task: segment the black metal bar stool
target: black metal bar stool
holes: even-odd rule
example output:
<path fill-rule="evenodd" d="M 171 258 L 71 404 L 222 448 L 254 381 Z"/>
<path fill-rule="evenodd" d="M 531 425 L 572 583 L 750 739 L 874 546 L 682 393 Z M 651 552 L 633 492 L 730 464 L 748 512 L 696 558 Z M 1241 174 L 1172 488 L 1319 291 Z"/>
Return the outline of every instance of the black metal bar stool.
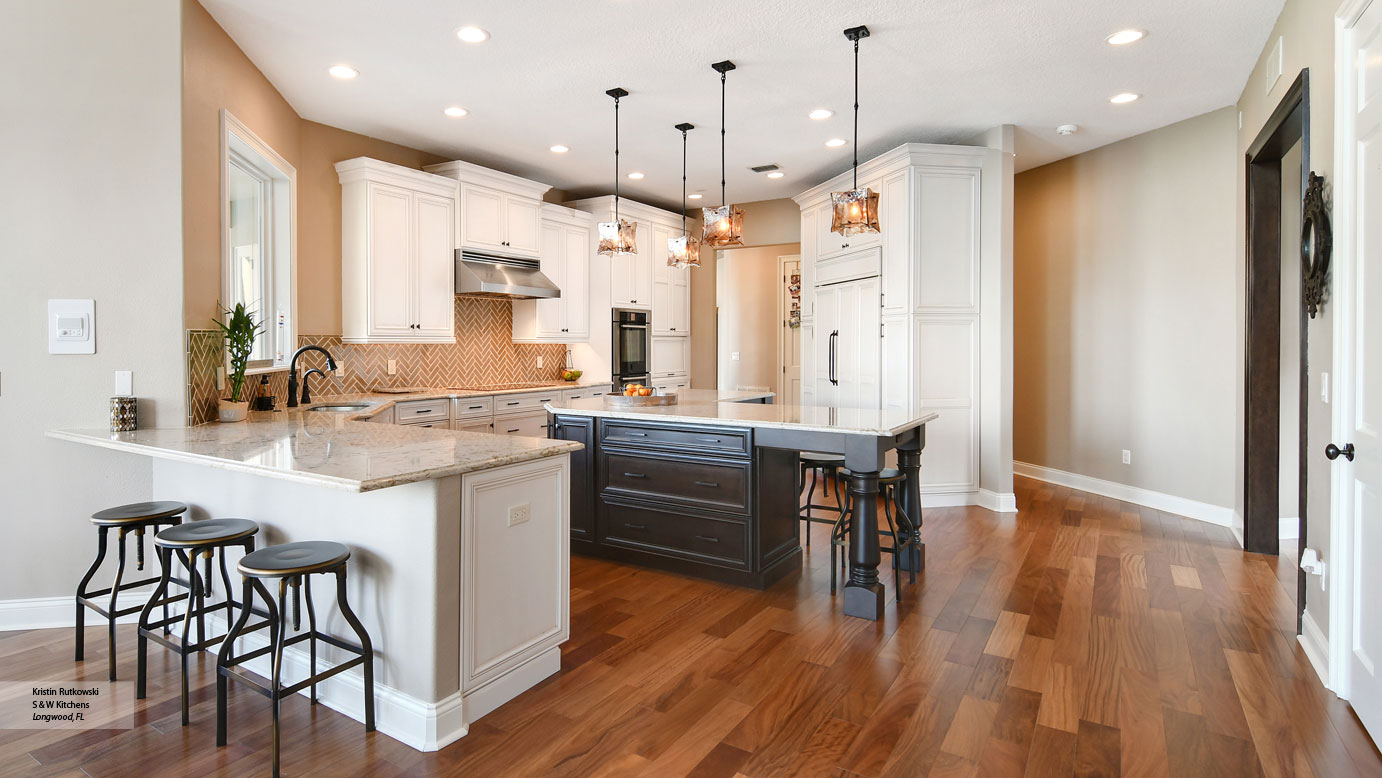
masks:
<path fill-rule="evenodd" d="M 187 507 L 181 502 L 159 501 L 128 504 L 102 510 L 92 515 L 91 521 L 98 529 L 98 549 L 96 558 L 79 583 L 75 598 L 76 611 L 75 626 L 75 661 L 84 661 L 84 633 L 85 611 L 88 607 L 106 619 L 108 627 L 109 681 L 116 681 L 116 622 L 118 618 L 140 612 L 144 604 L 123 609 L 118 608 L 118 596 L 120 592 L 155 583 L 159 578 L 123 582 L 126 560 L 126 538 L 132 532 L 136 538 L 136 569 L 142 571 L 144 567 L 144 534 L 147 529 L 180 524 Z M 105 558 L 108 546 L 108 534 L 112 529 L 117 530 L 118 546 L 118 565 L 112 587 L 88 592 L 87 587 Z M 109 601 L 104 607 L 94 600 L 109 596 Z"/>
<path fill-rule="evenodd" d="M 883 499 L 884 513 L 892 540 L 892 546 L 879 548 L 881 552 L 891 554 L 894 574 L 894 586 L 898 602 L 902 601 L 899 554 L 917 547 L 920 527 L 913 527 L 901 500 L 901 488 L 906 476 L 897 468 L 886 468 L 879 472 L 879 491 Z M 847 554 L 843 550 L 848 544 L 853 495 L 847 492 L 845 508 L 832 531 L 831 594 L 835 594 L 836 582 L 834 558 L 837 547 L 841 549 L 840 568 L 843 573 Z M 854 474 L 846 468 L 840 468 L 836 477 L 849 478 Z M 909 568 L 909 583 L 915 583 L 915 565 Z M 894 508 L 896 513 L 896 522 L 894 518 Z"/>
<path fill-rule="evenodd" d="M 799 509 L 799 519 L 806 524 L 806 546 L 810 548 L 810 523 L 822 523 L 835 526 L 839 519 L 814 516 L 812 510 L 824 510 L 838 513 L 842 510 L 841 487 L 838 471 L 844 467 L 845 457 L 840 455 L 812 452 L 799 452 L 799 482 L 798 495 L 807 490 L 806 504 Z M 830 494 L 830 478 L 834 480 L 835 505 L 817 504 L 812 502 L 818 478 L 825 481 L 823 493 Z M 809 471 L 811 477 L 809 490 L 807 489 L 806 478 Z"/>
<path fill-rule="evenodd" d="M 366 732 L 375 731 L 372 645 L 368 633 L 348 605 L 346 585 L 346 563 L 350 556 L 350 549 L 343 544 L 329 541 L 306 541 L 267 547 L 243 556 L 237 566 L 244 579 L 239 617 L 221 645 L 217 663 L 217 747 L 226 745 L 227 680 L 232 677 L 270 699 L 272 703 L 273 776 L 279 776 L 280 734 L 279 729 L 280 701 L 310 686 L 312 705 L 317 703 L 316 684 L 357 665 L 363 665 Z M 309 577 L 315 574 L 335 574 L 337 603 L 343 617 L 355 632 L 360 644 L 355 645 L 317 630 Z M 284 647 L 306 640 L 310 644 L 310 676 L 286 687 L 281 682 Z M 316 646 L 318 640 L 355 655 L 352 659 L 317 673 Z M 270 628 L 270 645 L 236 656 L 234 652 L 235 641 L 248 631 L 253 631 L 264 626 Z M 271 681 L 266 686 L 235 667 L 263 655 L 272 655 Z M 288 624 L 286 605 L 288 590 L 292 590 L 292 629 L 299 631 L 299 587 L 305 588 L 309 629 L 288 639 L 285 635 Z M 267 607 L 268 621 L 246 630 L 256 591 Z M 278 579 L 277 598 L 272 597 L 262 579 Z"/>
<path fill-rule="evenodd" d="M 163 573 L 158 585 L 139 615 L 136 698 L 146 698 L 147 672 L 147 643 L 151 639 L 180 655 L 182 725 L 189 725 L 188 654 L 209 648 L 224 639 L 224 635 L 206 638 L 204 618 L 208 614 L 225 609 L 227 616 L 227 627 L 234 623 L 234 602 L 230 579 L 226 566 L 225 549 L 238 545 L 247 554 L 254 550 L 254 537 L 260 529 L 257 523 L 248 519 L 226 518 L 185 523 L 160 531 L 153 539 Z M 167 593 L 175 553 L 187 571 L 190 584 L 188 593 L 169 598 Z M 213 560 L 220 549 L 220 572 L 224 587 L 225 601 L 208 606 L 205 598 L 213 593 Z M 188 600 L 188 605 L 183 616 L 166 616 L 167 604 Z M 182 632 L 179 640 L 165 638 L 169 624 L 182 620 Z M 166 609 L 164 619 L 152 621 L 154 608 L 160 604 Z M 197 621 L 197 641 L 189 642 L 193 619 Z M 197 570 L 198 559 L 205 559 L 204 577 Z"/>

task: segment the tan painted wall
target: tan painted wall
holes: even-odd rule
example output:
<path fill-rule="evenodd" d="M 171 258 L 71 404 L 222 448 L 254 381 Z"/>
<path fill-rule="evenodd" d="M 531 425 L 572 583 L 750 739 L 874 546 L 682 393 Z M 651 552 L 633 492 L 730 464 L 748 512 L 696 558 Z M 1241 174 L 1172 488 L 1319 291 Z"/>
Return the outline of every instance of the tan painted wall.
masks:
<path fill-rule="evenodd" d="M 1223 506 L 1234 505 L 1233 462 L 1226 454 L 1237 446 L 1231 414 L 1238 393 L 1234 379 L 1237 327 L 1230 301 L 1235 293 L 1233 211 L 1236 111 L 1226 108 L 1017 175 L 1015 186 L 1015 360 L 1014 443 L 1016 460 Z M 1131 449 L 1132 465 L 1121 465 L 1121 450 Z"/>
<path fill-rule="evenodd" d="M 778 342 L 780 323 L 778 304 L 782 286 L 778 271 L 778 257 L 799 254 L 800 243 L 792 243 L 758 247 L 718 251 L 716 270 L 718 320 L 717 372 L 718 389 L 732 391 L 741 386 L 766 386 L 775 392 L 779 391 Z M 731 359 L 735 351 L 741 356 L 738 361 Z"/>
<path fill-rule="evenodd" d="M 1237 385 L 1242 386 L 1245 307 L 1245 222 L 1246 204 L 1244 160 L 1247 151 L 1303 67 L 1310 70 L 1310 127 L 1309 168 L 1326 177 L 1326 201 L 1332 200 L 1329 190 L 1334 178 L 1334 14 L 1339 4 L 1334 0 L 1287 0 L 1272 32 L 1264 44 L 1257 63 L 1236 104 L 1242 115 L 1241 129 L 1237 132 L 1235 237 L 1237 241 L 1236 311 L 1238 324 Z M 1331 406 L 1321 400 L 1322 373 L 1331 371 L 1333 340 L 1331 310 L 1327 304 L 1322 314 L 1307 322 L 1309 381 L 1308 385 L 1307 498 L 1306 532 L 1310 546 L 1316 548 L 1327 563 L 1330 559 L 1330 464 L 1322 453 L 1331 436 Z M 1328 597 L 1316 576 L 1307 578 L 1307 618 L 1312 618 L 1326 635 L 1329 627 Z M 1266 60 L 1278 37 L 1283 37 L 1283 75 L 1268 93 L 1265 80 Z M 1241 445 L 1235 445 L 1236 509 L 1240 516 L 1243 508 L 1242 483 L 1244 467 Z M 1244 415 L 1241 393 L 1237 396 L 1236 441 L 1242 443 Z"/>
<path fill-rule="evenodd" d="M 691 335 L 690 375 L 693 388 L 715 389 L 718 385 L 716 319 L 716 290 L 715 251 L 703 250 L 701 267 L 691 271 Z M 737 204 L 744 210 L 744 242 L 746 248 L 800 242 L 800 209 L 790 198 Z M 693 233 L 699 234 L 699 208 L 692 210 Z"/>
<path fill-rule="evenodd" d="M 136 3 L 93 3 L 85 0 L 0 3 L 0 165 L 12 183 L 0 192 L 0 365 L 4 389 L 0 399 L 0 519 L 6 538 L 0 549 L 0 601 L 65 596 L 61 614 L 71 618 L 71 593 L 96 552 L 96 532 L 85 518 L 101 508 L 148 499 L 152 490 L 149 459 L 44 438 L 48 428 L 107 429 L 114 370 L 131 370 L 141 426 L 181 426 L 186 416 L 183 381 L 179 6 L 177 0 L 148 0 Z M 47 300 L 55 297 L 95 300 L 95 355 L 47 354 Z M 112 551 L 93 588 L 108 586 L 113 576 Z"/>
<path fill-rule="evenodd" d="M 220 292 L 220 111 L 226 108 L 298 170 L 298 333 L 304 335 L 339 335 L 341 331 L 341 216 L 340 189 L 333 163 L 362 155 L 415 168 L 447 160 L 441 157 L 301 119 L 291 106 L 196 0 L 182 0 L 183 84 L 184 313 L 188 327 L 205 328 L 215 314 Z"/>

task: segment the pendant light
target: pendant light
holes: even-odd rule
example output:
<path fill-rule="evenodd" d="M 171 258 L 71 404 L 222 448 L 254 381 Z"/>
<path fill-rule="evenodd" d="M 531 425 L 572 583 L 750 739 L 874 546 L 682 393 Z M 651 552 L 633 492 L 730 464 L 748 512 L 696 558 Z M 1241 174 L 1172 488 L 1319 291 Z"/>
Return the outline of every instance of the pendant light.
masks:
<path fill-rule="evenodd" d="M 683 141 L 682 211 L 683 219 L 683 236 L 668 239 L 668 253 L 667 264 L 678 269 L 686 269 L 700 266 L 700 241 L 689 234 L 686 212 L 687 150 L 687 132 L 695 127 L 688 123 L 674 125 L 681 133 Z"/>
<path fill-rule="evenodd" d="M 614 200 L 614 220 L 610 222 L 602 222 L 597 225 L 599 240 L 596 253 L 603 255 L 628 254 L 636 253 L 636 223 L 621 219 L 619 215 L 619 104 L 621 99 L 629 94 L 624 88 L 614 88 L 605 92 L 614 99 L 615 109 L 615 177 Z"/>
<path fill-rule="evenodd" d="M 722 87 L 721 168 L 721 205 L 717 208 L 703 208 L 703 243 L 709 247 L 742 246 L 742 229 L 743 211 L 728 203 L 725 197 L 725 95 L 726 73 L 737 68 L 733 62 L 728 60 L 712 64 L 712 68 L 719 73 Z"/>
<path fill-rule="evenodd" d="M 844 30 L 844 36 L 854 44 L 854 135 L 853 186 L 851 190 L 831 193 L 833 212 L 831 232 L 846 236 L 864 233 L 876 233 L 880 232 L 878 214 L 879 195 L 868 188 L 860 189 L 858 185 L 858 93 L 859 73 L 858 62 L 859 40 L 870 36 L 867 26 L 859 26 Z"/>

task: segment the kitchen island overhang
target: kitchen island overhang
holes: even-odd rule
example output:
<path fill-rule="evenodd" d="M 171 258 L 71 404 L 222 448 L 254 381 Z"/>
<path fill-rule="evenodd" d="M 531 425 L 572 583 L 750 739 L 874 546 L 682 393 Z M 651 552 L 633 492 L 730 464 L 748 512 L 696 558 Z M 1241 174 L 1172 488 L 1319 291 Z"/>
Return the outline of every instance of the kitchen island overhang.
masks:
<path fill-rule="evenodd" d="M 686 389 L 675 406 L 623 407 L 598 398 L 547 404 L 553 436 L 582 441 L 587 447 L 574 464 L 578 480 L 587 471 L 593 487 L 588 495 L 573 495 L 573 548 L 621 559 L 636 554 L 638 562 L 723 580 L 734 580 L 725 568 L 750 576 L 737 582 L 763 586 L 786 574 L 786 558 L 798 559 L 796 454 L 806 451 L 844 455 L 853 500 L 844 601 L 845 614 L 875 620 L 882 617 L 885 596 L 877 575 L 881 552 L 878 537 L 878 479 L 888 451 L 896 450 L 903 478 L 900 501 L 914 533 L 915 550 L 898 560 L 905 570 L 924 566 L 924 546 L 920 543 L 921 509 L 919 471 L 926 424 L 938 417 L 937 413 L 759 403 L 769 395 Z M 737 467 L 755 487 L 748 497 L 726 494 L 723 475 L 733 473 Z M 684 463 L 675 474 L 654 472 L 658 458 Z M 726 522 L 740 522 L 744 528 L 739 536 L 722 530 Z M 694 469 L 698 466 L 712 474 L 703 480 Z M 629 518 L 632 510 L 644 510 L 643 518 Z M 782 478 L 790 477 L 790 489 L 782 489 Z"/>
<path fill-rule="evenodd" d="M 244 517 L 261 523 L 257 547 L 300 540 L 337 540 L 351 547 L 349 599 L 374 641 L 376 667 L 376 716 L 379 730 L 419 750 L 435 750 L 465 735 L 472 722 L 560 669 L 560 645 L 569 638 L 569 535 L 570 453 L 580 446 L 559 441 L 373 424 L 311 411 L 259 415 L 249 423 L 111 433 L 101 430 L 55 430 L 49 437 L 151 457 L 153 499 L 176 499 L 190 505 L 189 519 Z M 321 702 L 358 720 L 364 718 L 359 668 L 330 678 L 319 687 Z M 338 636 L 349 632 L 326 586 L 316 603 L 322 629 Z M 307 654 L 288 648 L 285 679 L 305 676 Z M 510 521 L 515 506 L 526 506 L 524 521 Z M 251 669 L 267 676 L 267 667 L 250 664 Z M 259 648 L 252 636 L 244 646 Z"/>

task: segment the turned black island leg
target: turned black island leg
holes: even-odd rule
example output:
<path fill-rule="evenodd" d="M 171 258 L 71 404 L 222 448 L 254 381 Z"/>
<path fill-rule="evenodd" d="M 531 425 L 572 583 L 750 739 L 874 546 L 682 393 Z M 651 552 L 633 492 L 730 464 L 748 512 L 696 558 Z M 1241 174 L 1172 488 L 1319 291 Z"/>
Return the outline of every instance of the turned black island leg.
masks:
<path fill-rule="evenodd" d="M 884 592 L 878 577 L 880 554 L 878 534 L 878 472 L 859 472 L 850 467 L 852 473 L 849 486 L 852 504 L 849 550 L 849 577 L 844 587 L 844 610 L 846 615 L 875 620 L 882 619 L 884 608 Z"/>
<path fill-rule="evenodd" d="M 901 570 L 915 572 L 923 569 L 925 565 L 925 546 L 920 540 L 920 531 L 922 524 L 922 516 L 919 475 L 921 452 L 920 443 L 916 443 L 914 448 L 900 447 L 897 452 L 899 468 L 905 477 L 901 490 L 901 502 L 911 528 L 913 543 L 899 559 Z"/>

